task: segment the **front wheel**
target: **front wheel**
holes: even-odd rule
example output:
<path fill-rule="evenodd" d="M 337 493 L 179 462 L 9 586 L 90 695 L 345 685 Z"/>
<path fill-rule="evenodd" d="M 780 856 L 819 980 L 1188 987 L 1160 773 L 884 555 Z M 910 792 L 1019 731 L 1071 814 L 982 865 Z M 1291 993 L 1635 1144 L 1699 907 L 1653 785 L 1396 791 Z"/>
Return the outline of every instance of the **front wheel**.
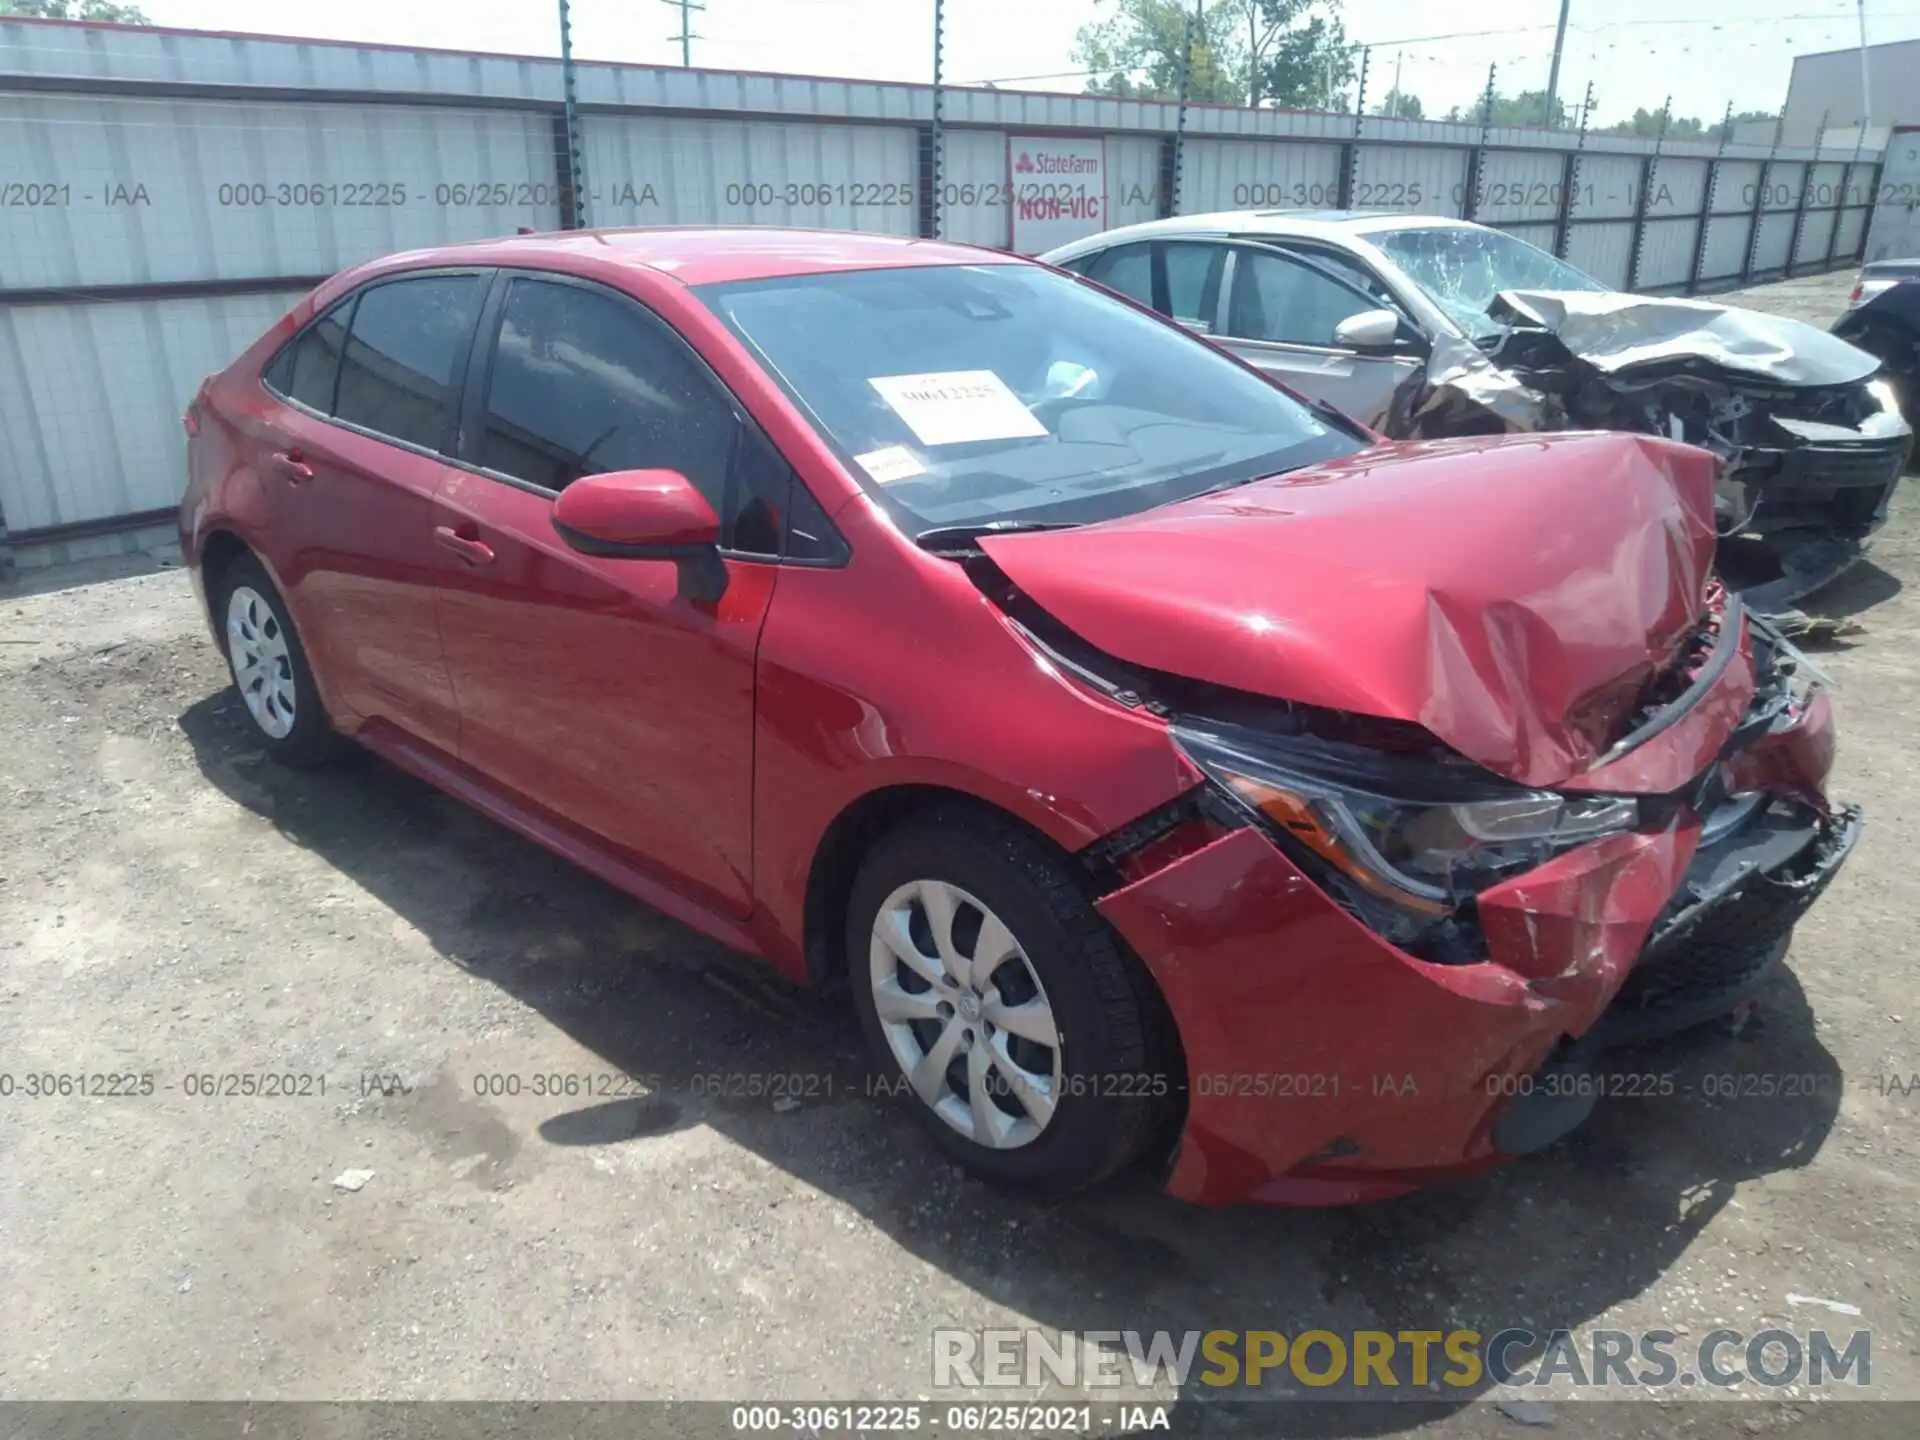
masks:
<path fill-rule="evenodd" d="M 1167 1077 L 1152 1059 L 1150 1007 L 1118 942 L 1052 852 L 1010 823 L 964 810 L 912 819 L 874 845 L 855 883 L 849 909 L 849 969 L 858 1010 L 888 1091 L 898 1096 L 945 1154 L 982 1177 L 1049 1194 L 1071 1193 L 1105 1179 L 1140 1153 L 1173 1099 Z"/>

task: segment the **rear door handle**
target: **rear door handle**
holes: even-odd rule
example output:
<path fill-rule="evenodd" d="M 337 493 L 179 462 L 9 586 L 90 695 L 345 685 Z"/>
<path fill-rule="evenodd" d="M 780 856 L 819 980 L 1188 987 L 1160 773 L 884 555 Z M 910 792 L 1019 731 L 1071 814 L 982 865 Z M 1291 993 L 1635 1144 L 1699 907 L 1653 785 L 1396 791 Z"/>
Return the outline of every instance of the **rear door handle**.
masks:
<path fill-rule="evenodd" d="M 312 479 L 314 475 L 312 467 L 306 463 L 298 450 L 287 452 L 274 452 L 269 458 L 272 469 L 285 480 L 297 484 Z"/>
<path fill-rule="evenodd" d="M 450 551 L 472 565 L 483 565 L 493 563 L 496 553 L 489 545 L 475 537 L 463 536 L 449 526 L 437 526 L 434 532 L 436 541 L 442 548 Z"/>

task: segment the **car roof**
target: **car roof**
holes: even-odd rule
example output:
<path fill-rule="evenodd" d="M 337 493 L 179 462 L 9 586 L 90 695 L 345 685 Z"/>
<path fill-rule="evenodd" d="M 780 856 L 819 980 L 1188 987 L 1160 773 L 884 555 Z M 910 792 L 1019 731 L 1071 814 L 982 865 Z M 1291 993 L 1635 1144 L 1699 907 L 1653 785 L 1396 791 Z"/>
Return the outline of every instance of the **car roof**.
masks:
<path fill-rule="evenodd" d="M 432 265 L 512 265 L 568 270 L 576 260 L 598 269 L 607 264 L 649 269 L 688 285 L 865 269 L 939 265 L 1026 264 L 1024 257 L 981 247 L 918 238 L 836 230 L 734 226 L 603 229 L 529 234 L 418 250 L 388 257 L 378 268 L 416 268 Z"/>
<path fill-rule="evenodd" d="M 1363 236 L 1381 231 L 1420 228 L 1487 229 L 1462 220 L 1383 210 L 1301 208 L 1228 211 L 1176 216 L 1123 227 L 1067 245 L 1051 253 L 1063 257 L 1131 241 L 1176 235 L 1276 235 L 1304 239 L 1331 239 Z"/>

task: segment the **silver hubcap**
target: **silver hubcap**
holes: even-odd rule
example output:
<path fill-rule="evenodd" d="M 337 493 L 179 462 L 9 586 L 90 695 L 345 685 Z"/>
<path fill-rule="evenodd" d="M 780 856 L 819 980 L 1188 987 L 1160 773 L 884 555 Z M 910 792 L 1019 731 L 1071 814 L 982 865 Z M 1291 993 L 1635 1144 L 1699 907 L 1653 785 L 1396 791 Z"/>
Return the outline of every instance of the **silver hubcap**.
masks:
<path fill-rule="evenodd" d="M 883 904 L 874 923 L 870 952 L 870 985 L 887 1043 L 914 1093 L 954 1130 L 987 1148 L 1013 1149 L 1037 1139 L 1052 1118 L 1061 1091 L 1062 1045 L 1046 993 L 1019 942 L 995 915 L 967 892 L 940 881 L 920 880 L 899 887 Z"/>
<path fill-rule="evenodd" d="M 242 585 L 232 592 L 227 611 L 227 632 L 230 660 L 238 691 L 257 724 L 270 738 L 284 738 L 294 726 L 296 691 L 285 630 L 276 612 L 258 592 Z"/>

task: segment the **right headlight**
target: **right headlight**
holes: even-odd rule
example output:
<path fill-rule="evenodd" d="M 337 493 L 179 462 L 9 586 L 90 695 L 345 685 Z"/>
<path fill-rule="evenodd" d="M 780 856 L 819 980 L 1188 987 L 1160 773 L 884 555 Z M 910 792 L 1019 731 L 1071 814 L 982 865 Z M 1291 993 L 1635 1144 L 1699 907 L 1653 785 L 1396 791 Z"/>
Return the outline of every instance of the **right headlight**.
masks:
<path fill-rule="evenodd" d="M 1182 723 L 1172 732 L 1187 755 L 1207 774 L 1282 836 L 1309 852 L 1370 899 L 1388 907 L 1379 915 L 1370 904 L 1367 918 L 1395 940 L 1409 939 L 1491 884 L 1595 838 L 1634 829 L 1639 822 L 1639 806 L 1632 798 L 1569 796 L 1512 785 L 1467 762 L 1453 765 L 1411 760 L 1306 737 L 1272 737 L 1231 727 L 1212 728 Z"/>

